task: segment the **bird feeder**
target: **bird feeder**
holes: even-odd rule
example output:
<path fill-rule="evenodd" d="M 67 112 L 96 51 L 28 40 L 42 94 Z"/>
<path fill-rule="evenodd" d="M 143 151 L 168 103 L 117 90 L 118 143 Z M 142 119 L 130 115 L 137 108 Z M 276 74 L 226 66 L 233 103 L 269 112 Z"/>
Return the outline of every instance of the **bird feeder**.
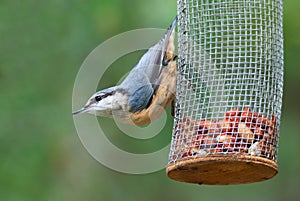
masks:
<path fill-rule="evenodd" d="M 278 173 L 277 156 L 283 87 L 283 57 L 282 0 L 178 0 L 178 69 L 175 110 L 175 116 L 171 147 L 167 169 L 167 175 L 172 179 L 184 182 L 216 185 L 239 184 L 263 181 L 271 178 Z"/>

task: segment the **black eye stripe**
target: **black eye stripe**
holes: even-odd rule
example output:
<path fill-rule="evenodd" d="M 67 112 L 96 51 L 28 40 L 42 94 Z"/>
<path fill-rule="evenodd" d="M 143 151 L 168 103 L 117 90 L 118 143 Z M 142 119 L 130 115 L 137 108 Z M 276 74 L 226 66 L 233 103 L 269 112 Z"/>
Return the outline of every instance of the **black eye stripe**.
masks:
<path fill-rule="evenodd" d="M 113 95 L 112 91 L 111 93 L 107 93 L 102 95 L 95 96 L 95 100 L 98 102 L 107 97 L 111 95 Z"/>
<path fill-rule="evenodd" d="M 95 99 L 98 103 L 102 98 L 101 96 L 96 96 Z"/>

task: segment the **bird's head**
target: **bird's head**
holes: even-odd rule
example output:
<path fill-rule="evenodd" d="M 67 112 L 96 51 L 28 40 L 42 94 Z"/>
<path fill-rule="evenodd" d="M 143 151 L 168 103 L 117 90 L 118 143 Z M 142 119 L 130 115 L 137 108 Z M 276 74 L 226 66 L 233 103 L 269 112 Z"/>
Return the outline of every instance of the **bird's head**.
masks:
<path fill-rule="evenodd" d="M 114 114 L 114 112 L 122 111 L 126 110 L 127 107 L 128 97 L 124 92 L 116 87 L 113 87 L 99 91 L 92 95 L 84 106 L 80 109 L 71 113 L 74 115 L 82 113 L 89 113 L 94 114 L 99 116 L 112 117 Z"/>

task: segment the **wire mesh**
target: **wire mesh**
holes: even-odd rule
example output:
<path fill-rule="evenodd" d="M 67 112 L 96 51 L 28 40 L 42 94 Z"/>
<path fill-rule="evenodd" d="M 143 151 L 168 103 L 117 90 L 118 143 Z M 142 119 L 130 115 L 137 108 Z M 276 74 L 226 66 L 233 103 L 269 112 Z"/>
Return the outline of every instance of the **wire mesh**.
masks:
<path fill-rule="evenodd" d="M 175 117 L 171 149 L 169 157 L 169 165 L 185 159 L 221 154 L 239 154 L 253 156 L 259 156 L 276 161 L 277 155 L 283 87 L 283 47 L 282 24 L 282 0 L 178 0 L 178 74 L 176 94 Z"/>

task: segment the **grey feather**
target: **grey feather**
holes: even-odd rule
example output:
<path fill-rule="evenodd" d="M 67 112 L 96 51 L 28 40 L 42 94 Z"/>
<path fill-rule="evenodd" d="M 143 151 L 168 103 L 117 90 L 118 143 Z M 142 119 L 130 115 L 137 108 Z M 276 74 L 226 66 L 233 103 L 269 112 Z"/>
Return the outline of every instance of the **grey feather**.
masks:
<path fill-rule="evenodd" d="M 155 92 L 156 87 L 159 83 L 160 75 L 164 66 L 163 63 L 167 48 L 170 37 L 174 31 L 177 23 L 177 16 L 173 21 L 171 25 L 167 30 L 162 38 L 144 54 L 135 67 L 131 71 L 125 79 L 118 87 L 122 88 L 129 92 L 129 97 L 132 96 L 129 105 L 134 105 L 132 111 L 133 110 L 138 111 L 143 109 L 148 106 L 148 101 L 150 101 L 152 97 Z M 141 106 L 137 107 L 135 105 L 138 105 L 134 102 L 138 102 L 142 104 Z"/>

